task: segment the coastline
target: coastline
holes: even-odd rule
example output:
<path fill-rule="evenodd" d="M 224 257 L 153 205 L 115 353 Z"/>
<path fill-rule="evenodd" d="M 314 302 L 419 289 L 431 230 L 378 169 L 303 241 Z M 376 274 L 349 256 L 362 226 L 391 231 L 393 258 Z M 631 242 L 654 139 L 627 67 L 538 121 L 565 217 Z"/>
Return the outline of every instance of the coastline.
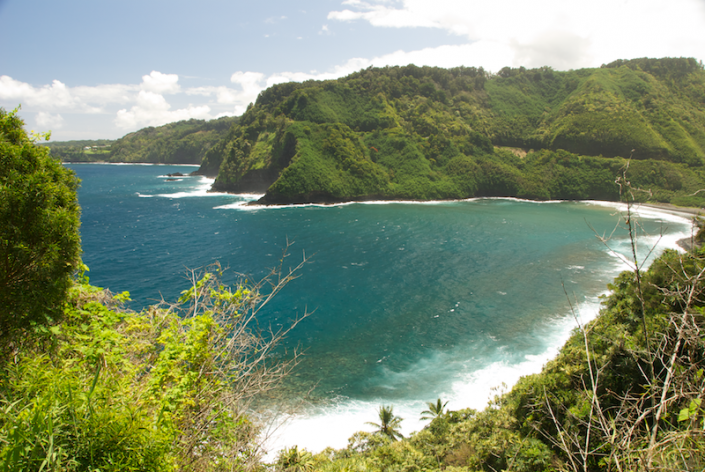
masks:
<path fill-rule="evenodd" d="M 282 424 L 277 425 L 277 432 L 267 443 L 268 457 L 273 458 L 278 450 L 296 445 L 318 452 L 326 447 L 343 448 L 347 439 L 344 430 L 357 431 L 367 418 L 375 416 L 374 406 L 360 401 L 354 401 L 347 404 L 343 403 L 315 410 L 308 414 L 299 413 L 285 419 Z M 454 404 L 452 409 L 467 408 L 484 409 L 496 386 L 503 385 L 510 390 L 521 377 L 540 372 L 545 364 L 556 357 L 576 326 L 572 317 L 566 316 L 548 336 L 552 340 L 541 354 L 527 356 L 524 362 L 511 366 L 499 360 L 459 381 L 455 382 L 451 391 L 441 395 L 444 399 L 453 401 L 462 397 L 466 402 L 459 405 Z M 643 217 L 651 219 L 655 218 L 685 224 L 691 215 L 698 214 L 699 209 L 689 209 L 685 211 L 656 206 L 638 205 L 635 211 L 642 210 L 650 215 Z M 407 435 L 424 428 L 424 423 L 413 420 L 415 413 L 426 405 L 422 402 L 395 405 L 395 410 L 407 420 L 401 431 Z M 605 291 L 580 303 L 577 311 L 584 324 L 599 316 L 602 295 L 608 295 L 609 291 Z M 531 203 L 553 203 L 576 202 L 599 205 L 623 211 L 622 203 L 605 201 L 573 201 L 567 200 L 537 201 L 505 197 L 491 197 L 486 199 L 520 201 Z M 657 238 L 661 249 L 687 250 L 682 243 L 691 239 Z M 484 197 L 470 199 L 425 201 L 404 201 L 409 204 L 437 204 L 451 201 L 456 202 L 485 199 Z M 336 434 L 317 435 L 309 432 L 322 430 L 326 431 L 339 430 Z M 387 204 L 396 202 L 386 200 L 374 202 L 348 202 L 340 205 L 355 203 L 368 203 Z M 622 271 L 615 269 L 616 273 L 610 277 L 610 281 Z M 667 215 L 672 215 L 677 218 L 669 219 Z M 681 231 L 679 237 L 686 232 Z"/>
<path fill-rule="evenodd" d="M 701 215 L 705 215 L 705 209 L 690 207 L 679 207 L 671 204 L 663 203 L 650 203 L 648 204 L 641 204 L 639 205 L 659 211 L 664 211 L 671 214 L 685 218 L 694 219 Z M 685 251 L 688 252 L 698 246 L 695 243 L 695 235 L 694 231 L 691 237 L 679 239 L 676 244 Z"/>
<path fill-rule="evenodd" d="M 519 365 L 505 365 L 499 360 L 465 378 L 461 379 L 447 391 L 439 394 L 448 400 L 448 394 L 453 393 L 453 397 L 466 399 L 468 403 L 455 405 L 455 409 L 471 405 L 477 399 L 479 408 L 484 406 L 491 393 L 491 388 L 504 382 L 512 385 L 519 376 L 540 370 L 543 364 L 554 357 L 564 342 L 563 337 L 568 335 L 571 328 L 570 319 L 566 318 L 565 324 L 548 335 L 552 338 L 551 346 L 543 352 L 534 354 Z M 305 415 L 292 419 L 293 426 L 290 432 L 282 435 L 282 440 L 275 444 L 273 448 L 290 446 L 298 442 L 300 446 L 311 448 L 310 444 L 315 444 L 316 438 L 306 438 L 309 444 L 300 443 L 314 430 L 340 431 L 340 442 L 334 444 L 333 435 L 326 434 L 321 440 L 322 447 L 331 446 L 344 447 L 349 437 L 345 431 L 349 424 L 351 432 L 357 431 L 367 420 L 375 418 L 377 402 L 354 402 L 350 404 L 334 404 L 329 408 L 309 416 Z M 329 207 L 356 203 L 401 206 L 405 204 L 414 205 L 422 204 L 440 205 L 471 200 L 502 200 L 544 204 L 569 203 L 572 201 L 540 201 L 503 197 L 482 197 L 470 199 L 456 200 L 412 201 L 387 200 L 383 201 L 349 202 L 340 204 L 320 205 Z M 395 411 L 407 419 L 404 432 L 421 429 L 424 425 L 417 422 L 418 412 L 425 408 L 423 400 L 416 403 L 410 403 Z M 191 196 L 197 197 L 204 196 L 206 184 L 198 178 L 194 190 L 175 194 L 139 195 L 144 196 L 176 198 Z M 599 312 L 599 301 L 595 300 L 594 308 L 578 309 L 584 322 Z M 658 207 L 652 209 L 643 204 L 640 209 L 647 211 L 678 214 L 677 220 L 686 223 L 688 219 L 681 214 Z M 620 209 L 619 202 L 603 202 L 608 213 L 614 213 Z M 682 237 L 688 232 L 684 229 L 678 237 Z M 584 201 L 582 203 L 600 204 L 594 201 Z M 156 169 L 150 172 L 156 174 L 162 172 Z M 280 205 L 272 205 L 268 208 L 283 207 Z M 337 213 L 337 210 L 332 212 L 323 211 L 318 213 Z M 106 167 L 105 174 L 113 174 Z M 398 208 L 394 208 L 390 214 L 394 214 Z M 667 242 L 671 243 L 677 238 L 672 238 Z M 240 219 L 239 215 L 230 217 Z M 210 191 L 207 195 L 216 195 Z M 267 216 L 259 215 L 259 219 Z"/>
<path fill-rule="evenodd" d="M 153 163 L 131 162 L 120 162 L 98 161 L 61 161 L 61 164 L 79 165 L 86 164 L 111 165 L 126 165 L 149 166 L 170 166 L 193 167 L 199 167 L 199 164 L 183 164 L 161 163 Z"/>
<path fill-rule="evenodd" d="M 705 215 L 705 209 L 694 207 L 681 207 L 667 203 L 641 203 L 636 206 L 651 208 L 658 210 L 666 211 L 675 215 L 687 217 Z"/>

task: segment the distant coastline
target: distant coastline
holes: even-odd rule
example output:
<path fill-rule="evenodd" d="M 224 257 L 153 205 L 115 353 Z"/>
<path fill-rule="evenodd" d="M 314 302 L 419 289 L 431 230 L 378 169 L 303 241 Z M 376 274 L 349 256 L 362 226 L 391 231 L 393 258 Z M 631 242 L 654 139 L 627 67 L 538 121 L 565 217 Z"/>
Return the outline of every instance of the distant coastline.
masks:
<path fill-rule="evenodd" d="M 150 163 L 128 162 L 119 162 L 97 161 L 75 161 L 77 162 L 69 161 L 61 161 L 62 164 L 80 165 L 87 164 L 112 165 L 129 165 L 152 166 L 170 166 L 193 167 L 199 167 L 199 164 L 182 164 L 160 163 Z"/>

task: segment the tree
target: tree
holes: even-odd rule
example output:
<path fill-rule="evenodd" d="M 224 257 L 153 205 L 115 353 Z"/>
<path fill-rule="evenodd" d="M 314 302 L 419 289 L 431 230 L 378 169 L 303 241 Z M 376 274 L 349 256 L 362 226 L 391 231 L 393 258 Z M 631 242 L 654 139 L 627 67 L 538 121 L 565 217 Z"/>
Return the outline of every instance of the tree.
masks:
<path fill-rule="evenodd" d="M 299 450 L 297 446 L 293 446 L 293 447 L 280 451 L 276 466 L 276 470 L 284 472 L 309 472 L 314 469 L 315 463 L 313 456 L 311 453 L 304 449 Z"/>
<path fill-rule="evenodd" d="M 444 414 L 444 410 L 448 402 L 443 402 L 439 397 L 436 403 L 431 402 L 427 402 L 428 410 L 423 411 L 421 419 L 424 420 L 431 420 L 435 418 L 439 417 Z"/>
<path fill-rule="evenodd" d="M 65 299 L 72 275 L 80 262 L 80 212 L 76 192 L 79 182 L 74 173 L 49 156 L 49 149 L 35 144 L 40 136 L 29 136 L 23 128 L 24 122 L 16 115 L 19 108 L 9 113 L 0 107 L 0 307 L 0 342 L 5 344 L 31 325 L 49 323 L 60 316 L 62 303 Z"/>
<path fill-rule="evenodd" d="M 381 405 L 378 413 L 380 424 L 369 422 L 366 423 L 378 429 L 378 433 L 385 435 L 394 441 L 403 437 L 399 430 L 399 425 L 403 419 L 393 414 L 393 406 L 389 406 Z"/>

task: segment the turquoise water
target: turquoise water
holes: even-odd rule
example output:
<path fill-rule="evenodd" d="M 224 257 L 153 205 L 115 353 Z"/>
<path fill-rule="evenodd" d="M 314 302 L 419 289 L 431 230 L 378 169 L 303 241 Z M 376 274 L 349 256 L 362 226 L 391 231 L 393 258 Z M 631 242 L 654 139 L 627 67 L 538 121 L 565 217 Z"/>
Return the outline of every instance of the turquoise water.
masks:
<path fill-rule="evenodd" d="M 431 203 L 377 203 L 330 206 L 256 207 L 242 205 L 256 197 L 206 193 L 210 180 L 191 176 L 172 182 L 166 181 L 165 173 L 192 171 L 186 166 L 70 165 L 83 180 L 78 196 L 82 207 L 83 258 L 94 284 L 131 293 L 135 310 L 158 299 L 174 300 L 187 285 L 185 271 L 215 262 L 256 279 L 277 263 L 288 240 L 293 241 L 287 261 L 294 266 L 304 253 L 312 259 L 259 319 L 260 325 L 276 327 L 307 311 L 314 311 L 291 335 L 288 347 L 303 346 L 307 355 L 284 387 L 278 406 L 311 390 L 303 407 L 281 434 L 276 446 L 298 444 L 312 449 L 345 445 L 345 439 L 374 418 L 377 404 L 392 404 L 406 419 L 403 425 L 407 432 L 421 426 L 417 418 L 425 403 L 443 396 L 452 408 L 481 407 L 493 386 L 538 369 L 553 355 L 575 324 L 564 291 L 564 285 L 585 320 L 596 315 L 599 295 L 625 265 L 619 255 L 630 252 L 624 229 L 617 229 L 608 249 L 592 232 L 611 234 L 618 220 L 614 207 L 576 202 L 540 203 L 500 199 Z M 642 212 L 642 224 L 649 235 L 641 239 L 644 249 L 658 240 L 659 250 L 690 233 L 687 220 L 656 213 Z"/>

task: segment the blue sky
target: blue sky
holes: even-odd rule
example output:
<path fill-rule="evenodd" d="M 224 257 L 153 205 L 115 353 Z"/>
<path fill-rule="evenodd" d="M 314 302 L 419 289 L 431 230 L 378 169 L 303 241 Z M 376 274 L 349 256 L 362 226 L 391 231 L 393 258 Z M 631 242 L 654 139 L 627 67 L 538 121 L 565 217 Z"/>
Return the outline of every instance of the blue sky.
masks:
<path fill-rule="evenodd" d="M 370 66 L 417 64 L 443 67 L 474 66 L 496 71 L 505 66 L 541 67 L 545 65 L 561 70 L 594 67 L 620 58 L 682 56 L 705 59 L 705 0 L 595 0 L 591 2 L 567 0 L 367 0 L 253 1 L 111 0 L 0 0 L 0 106 L 10 110 L 22 103 L 21 115 L 29 128 L 39 131 L 51 130 L 53 140 L 117 138 L 137 129 L 187 118 L 209 119 L 225 115 L 240 115 L 266 86 L 282 81 L 337 78 Z"/>

